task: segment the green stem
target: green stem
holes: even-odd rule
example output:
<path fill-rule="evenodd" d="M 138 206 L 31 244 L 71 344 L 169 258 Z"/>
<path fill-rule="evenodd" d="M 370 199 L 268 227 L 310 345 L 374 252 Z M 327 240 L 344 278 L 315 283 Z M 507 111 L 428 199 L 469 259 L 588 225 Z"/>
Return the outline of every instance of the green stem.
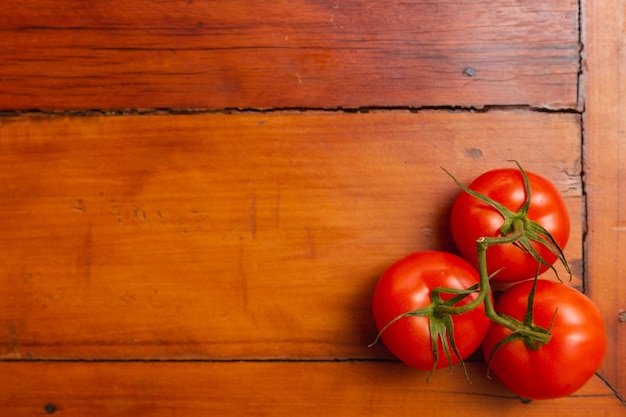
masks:
<path fill-rule="evenodd" d="M 522 322 L 506 315 L 501 315 L 496 312 L 491 297 L 484 297 L 485 314 L 490 319 L 501 326 L 505 327 L 529 340 L 532 346 L 542 345 L 548 343 L 551 337 L 550 333 L 542 328 L 535 326 L 530 327 Z M 479 272 L 481 279 L 481 292 L 490 293 L 490 286 L 488 277 L 486 257 L 486 252 L 489 246 L 493 244 L 500 244 L 502 238 L 480 238 L 477 242 L 477 250 L 479 265 Z"/>
<path fill-rule="evenodd" d="M 437 306 L 436 311 L 438 313 L 454 315 L 458 314 L 462 314 L 477 308 L 481 303 L 485 302 L 486 312 L 489 307 L 493 315 L 497 315 L 493 306 L 491 298 L 486 296 L 491 293 L 490 282 L 490 277 L 487 270 L 486 253 L 487 248 L 492 245 L 508 243 L 512 243 L 518 240 L 523 234 L 523 230 L 508 236 L 489 238 L 483 237 L 477 240 L 477 248 L 480 283 L 479 296 L 471 302 L 462 306 L 457 307 L 448 305 L 443 305 Z M 488 317 L 492 318 L 487 314 Z"/>
<path fill-rule="evenodd" d="M 529 340 L 531 345 L 534 346 L 546 344 L 550 340 L 551 336 L 545 329 L 535 326 L 529 326 L 520 321 L 508 316 L 498 314 L 495 310 L 492 298 L 488 296 L 491 292 L 490 279 L 487 268 L 487 261 L 486 257 L 487 249 L 493 245 L 512 243 L 517 241 L 524 233 L 522 222 L 515 222 L 514 227 L 516 232 L 510 235 L 506 236 L 490 238 L 484 237 L 479 238 L 476 243 L 480 281 L 479 296 L 471 302 L 462 306 L 456 306 L 443 304 L 435 307 L 435 314 L 446 314 L 451 315 L 462 314 L 477 308 L 481 303 L 484 304 L 486 316 L 494 322 Z"/>

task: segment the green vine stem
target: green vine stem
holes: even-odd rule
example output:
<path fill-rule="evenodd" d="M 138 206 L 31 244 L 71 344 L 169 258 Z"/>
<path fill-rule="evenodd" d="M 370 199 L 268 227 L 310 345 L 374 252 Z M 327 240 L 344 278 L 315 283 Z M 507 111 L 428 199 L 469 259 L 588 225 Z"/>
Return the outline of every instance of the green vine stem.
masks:
<path fill-rule="evenodd" d="M 503 244 L 515 242 L 524 231 L 519 231 L 518 233 L 508 236 L 492 238 L 482 237 L 476 241 L 477 249 L 480 281 L 479 288 L 479 296 L 471 302 L 462 306 L 457 307 L 453 305 L 445 304 L 434 306 L 435 314 L 446 315 L 453 315 L 462 314 L 477 308 L 481 303 L 484 304 L 486 316 L 492 321 L 509 329 L 520 339 L 524 341 L 529 348 L 536 349 L 542 345 L 547 344 L 551 337 L 549 329 L 545 329 L 532 324 L 532 299 L 529 303 L 529 312 L 527 312 L 529 319 L 522 322 L 506 315 L 501 315 L 496 312 L 492 298 L 489 296 L 491 292 L 490 277 L 487 271 L 486 253 L 488 248 L 493 245 Z M 442 288 L 435 288 L 432 292 L 449 292 Z"/>

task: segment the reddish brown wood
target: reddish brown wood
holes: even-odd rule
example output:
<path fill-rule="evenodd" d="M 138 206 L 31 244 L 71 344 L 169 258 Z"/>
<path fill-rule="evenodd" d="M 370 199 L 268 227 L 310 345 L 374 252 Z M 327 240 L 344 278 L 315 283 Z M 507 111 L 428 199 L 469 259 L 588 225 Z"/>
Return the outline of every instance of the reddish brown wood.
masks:
<path fill-rule="evenodd" d="M 153 1 L 5 0 L 0 25 L 0 109 L 8 109 L 236 108 L 430 106 L 526 105 L 556 109 L 576 107 L 579 64 L 578 6 L 577 0 L 502 0 L 488 1 L 462 0 L 449 2 L 419 0 L 337 1 L 299 0 L 269 4 L 262 0 L 196 1 L 177 0 Z"/>
<path fill-rule="evenodd" d="M 472 415 L 623 416 L 625 379 L 624 304 L 624 179 L 626 175 L 624 81 L 626 4 L 618 0 L 583 2 L 580 17 L 577 0 L 343 1 L 155 1 L 5 0 L 0 21 L 0 109 L 11 115 L 0 119 L 0 415 L 22 416 L 57 412 L 67 416 L 238 415 L 377 415 Z M 389 263 L 410 251 L 427 248 L 453 250 L 445 217 L 457 187 L 438 169 L 443 164 L 464 181 L 511 158 L 554 181 L 565 195 L 574 226 L 566 254 L 575 269 L 574 285 L 585 290 L 599 304 L 607 324 L 609 348 L 602 372 L 571 398 L 523 404 L 495 380 L 487 380 L 482 362 L 468 364 L 473 383 L 469 386 L 459 370 L 438 372 L 427 386 L 424 373 L 393 362 L 383 345 L 367 348 L 375 333 L 369 305 L 374 282 Z M 492 105 L 509 106 L 484 113 L 426 112 L 426 107 L 483 107 Z M 516 111 L 518 105 L 553 109 L 556 113 Z M 372 107 L 421 108 L 417 114 L 390 109 L 377 113 Z M 584 61 L 580 60 L 579 17 L 583 23 Z M 339 108 L 370 108 L 370 113 L 345 114 Z M 24 109 L 45 109 L 44 115 L 21 114 Z M 97 110 L 50 117 L 65 110 Z M 119 117 L 95 117 L 102 113 L 126 114 Z M 161 116 L 128 116 L 138 111 Z M 583 103 L 585 128 L 580 125 Z M 582 68 L 584 84 L 577 83 Z"/>
<path fill-rule="evenodd" d="M 585 39 L 587 54 L 585 77 L 586 107 L 585 116 L 585 172 L 587 187 L 589 233 L 586 242 L 589 293 L 603 311 L 609 337 L 612 342 L 609 346 L 602 373 L 609 382 L 620 394 L 622 398 L 626 398 L 626 301 L 626 281 L 624 277 L 626 269 L 626 160 L 626 2 L 610 0 L 602 3 L 587 2 L 585 10 L 587 18 L 586 35 Z"/>
<path fill-rule="evenodd" d="M 472 384 L 468 383 L 458 368 L 452 374 L 443 369 L 434 376 L 428 385 L 424 381 L 426 374 L 396 363 L 336 363 L 276 362 L 187 363 L 147 362 L 95 363 L 14 363 L 0 363 L 0 408 L 12 417 L 42 415 L 48 410 L 56 410 L 57 415 L 75 417 L 146 416 L 181 415 L 189 417 L 210 415 L 233 416 L 269 415 L 278 417 L 299 415 L 306 416 L 379 416 L 418 415 L 433 416 L 445 414 L 497 416 L 504 413 L 512 417 L 533 415 L 557 417 L 623 416 L 624 408 L 599 378 L 594 378 L 578 393 L 570 397 L 552 401 L 536 401 L 526 405 L 494 380 L 486 380 L 484 364 L 469 365 Z"/>
<path fill-rule="evenodd" d="M 486 169 L 511 165 L 506 160 L 515 156 L 525 168 L 551 178 L 565 195 L 574 222 L 568 253 L 580 284 L 582 226 L 578 115 L 527 112 L 474 114 L 445 112 L 428 114 L 392 113 L 368 114 L 261 114 L 231 115 L 16 118 L 0 119 L 0 184 L 4 194 L 0 202 L 0 289 L 0 353 L 4 358 L 63 359 L 210 359 L 281 358 L 316 359 L 389 357 L 383 347 L 366 348 L 376 335 L 369 307 L 373 288 L 382 271 L 398 258 L 418 249 L 452 249 L 447 223 L 448 209 L 458 189 L 439 167 L 444 165 L 466 183 Z"/>

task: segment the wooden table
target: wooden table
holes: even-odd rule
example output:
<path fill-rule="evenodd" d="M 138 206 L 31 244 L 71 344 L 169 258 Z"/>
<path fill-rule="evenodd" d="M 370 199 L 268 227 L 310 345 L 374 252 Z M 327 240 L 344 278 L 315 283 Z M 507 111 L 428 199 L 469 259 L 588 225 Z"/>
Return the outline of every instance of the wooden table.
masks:
<path fill-rule="evenodd" d="M 626 312 L 626 72 L 626 2 L 617 0 L 373 1 L 149 1 L 5 0 L 0 29 L 0 415 L 57 414 L 71 416 L 284 416 L 443 415 L 479 415 L 621 416 L 626 412 Z M 370 309 L 371 295 L 378 277 L 393 260 L 419 249 L 454 250 L 446 217 L 457 188 L 438 167 L 445 166 L 465 183 L 487 169 L 510 165 L 510 158 L 553 181 L 564 195 L 573 220 L 572 235 L 566 253 L 574 269 L 573 284 L 598 303 L 606 323 L 610 346 L 600 373 L 572 397 L 525 404 L 496 380 L 486 380 L 484 362 L 470 362 L 471 386 L 459 370 L 438 372 L 426 385 L 426 374 L 396 362 L 383 345 L 368 348 L 376 333 Z"/>

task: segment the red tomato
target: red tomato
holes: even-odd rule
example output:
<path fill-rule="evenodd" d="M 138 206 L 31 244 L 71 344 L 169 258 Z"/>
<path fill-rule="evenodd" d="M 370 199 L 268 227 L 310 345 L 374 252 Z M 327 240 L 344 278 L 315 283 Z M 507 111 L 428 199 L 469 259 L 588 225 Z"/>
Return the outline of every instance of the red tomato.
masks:
<path fill-rule="evenodd" d="M 591 300 L 576 290 L 564 284 L 538 279 L 534 303 L 533 314 L 534 324 L 548 329 L 554 317 L 550 341 L 536 350 L 528 349 L 523 341 L 519 340 L 504 344 L 495 354 L 489 369 L 511 390 L 523 397 L 531 399 L 546 399 L 562 397 L 572 394 L 584 385 L 598 369 L 602 362 L 606 348 L 606 337 L 602 318 L 598 309 Z M 532 286 L 532 281 L 526 281 L 515 285 L 502 294 L 495 306 L 497 312 L 523 321 L 527 306 L 527 299 Z M 483 354 L 487 361 L 499 341 L 511 334 L 510 330 L 493 323 L 483 343 Z"/>
<path fill-rule="evenodd" d="M 479 282 L 478 273 L 470 264 L 460 257 L 450 253 L 435 251 L 424 251 L 411 254 L 390 266 L 380 279 L 375 289 L 373 299 L 373 313 L 376 324 L 379 330 L 399 315 L 406 312 L 420 309 L 431 304 L 431 289 L 438 287 L 444 287 L 456 289 L 467 289 Z M 428 317 L 405 317 L 390 325 L 381 336 L 388 349 L 399 359 L 410 366 L 425 370 L 432 370 L 434 363 Z M 477 308 L 462 314 L 452 316 L 454 327 L 454 337 L 460 356 L 464 359 L 478 349 L 490 325 L 490 320 L 485 316 L 483 303 Z M 437 368 L 450 366 L 440 342 L 439 344 Z M 477 293 L 472 293 L 455 305 L 464 305 L 478 297 Z M 452 352 L 452 364 L 459 363 L 458 359 Z M 444 301 L 454 296 L 442 294 Z"/>
<path fill-rule="evenodd" d="M 451 213 L 451 229 L 454 241 L 463 257 L 477 267 L 476 240 L 481 237 L 496 237 L 501 235 L 500 230 L 504 223 L 504 218 L 498 211 L 488 204 L 462 191 L 454 202 Z M 530 184 L 531 198 L 528 218 L 543 226 L 563 249 L 569 237 L 570 227 L 568 212 L 560 193 L 550 181 L 536 174 L 526 172 Z M 470 184 L 469 188 L 498 202 L 515 213 L 524 205 L 526 197 L 522 174 L 518 169 L 498 169 L 484 173 Z M 489 275 L 501 269 L 491 280 L 498 282 L 516 282 L 534 277 L 537 271 L 538 262 L 529 254 L 513 244 L 503 244 L 490 247 L 487 251 L 487 262 Z M 532 246 L 550 265 L 558 259 L 548 248 L 533 241 Z M 539 273 L 544 272 L 548 267 L 542 266 Z"/>

